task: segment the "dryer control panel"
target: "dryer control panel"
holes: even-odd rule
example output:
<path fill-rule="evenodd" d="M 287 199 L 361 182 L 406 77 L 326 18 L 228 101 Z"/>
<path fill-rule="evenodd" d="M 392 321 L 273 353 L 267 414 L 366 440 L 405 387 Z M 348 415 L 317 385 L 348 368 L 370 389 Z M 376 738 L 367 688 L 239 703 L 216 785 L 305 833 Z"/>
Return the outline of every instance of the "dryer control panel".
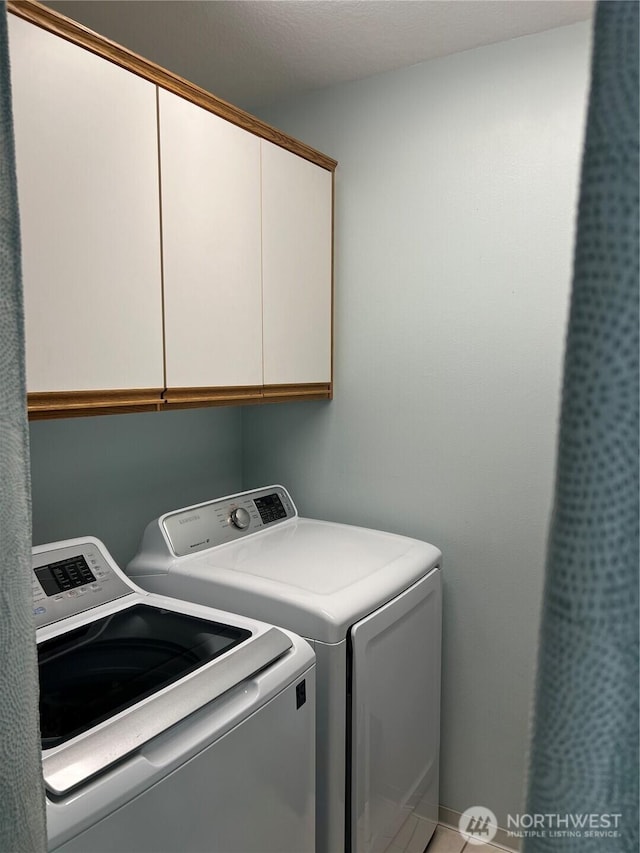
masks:
<path fill-rule="evenodd" d="M 180 557 L 232 541 L 297 516 L 297 512 L 289 493 L 281 486 L 273 486 L 215 500 L 163 516 L 161 523 L 174 555 Z"/>
<path fill-rule="evenodd" d="M 34 548 L 32 559 L 33 574 L 32 579 L 33 610 L 36 627 L 41 627 L 133 592 L 133 588 L 113 569 L 96 541 L 76 541 L 73 545 L 51 549 Z"/>

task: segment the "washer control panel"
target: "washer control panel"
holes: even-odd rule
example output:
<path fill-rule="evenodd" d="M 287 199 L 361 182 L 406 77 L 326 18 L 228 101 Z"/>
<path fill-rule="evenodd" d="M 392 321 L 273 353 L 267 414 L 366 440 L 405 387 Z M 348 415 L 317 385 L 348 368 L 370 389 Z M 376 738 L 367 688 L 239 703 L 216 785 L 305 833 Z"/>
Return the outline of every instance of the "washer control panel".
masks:
<path fill-rule="evenodd" d="M 33 610 L 36 627 L 44 626 L 135 591 L 113 570 L 100 548 L 92 540 L 70 546 L 37 551 L 32 558 L 32 584 Z"/>
<path fill-rule="evenodd" d="M 165 515 L 161 522 L 174 555 L 180 557 L 224 544 L 287 520 L 297 515 L 293 501 L 284 487 L 274 486 L 220 499 Z"/>

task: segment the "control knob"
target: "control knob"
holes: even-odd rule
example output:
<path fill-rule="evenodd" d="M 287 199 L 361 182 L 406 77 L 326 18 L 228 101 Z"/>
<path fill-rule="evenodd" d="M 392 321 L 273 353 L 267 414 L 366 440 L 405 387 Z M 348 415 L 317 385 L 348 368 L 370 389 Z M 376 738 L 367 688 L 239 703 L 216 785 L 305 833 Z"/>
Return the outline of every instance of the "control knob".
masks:
<path fill-rule="evenodd" d="M 250 514 L 246 509 L 242 507 L 231 509 L 230 518 L 231 524 L 235 527 L 242 530 L 247 528 L 250 523 Z"/>

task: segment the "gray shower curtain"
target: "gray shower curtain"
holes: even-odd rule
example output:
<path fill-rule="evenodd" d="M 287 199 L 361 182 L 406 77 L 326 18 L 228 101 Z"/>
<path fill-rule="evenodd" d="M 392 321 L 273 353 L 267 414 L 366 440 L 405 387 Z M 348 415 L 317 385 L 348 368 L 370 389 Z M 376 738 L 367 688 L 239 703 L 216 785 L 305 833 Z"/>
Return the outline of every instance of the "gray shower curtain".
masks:
<path fill-rule="evenodd" d="M 598 4 L 595 23 L 591 90 L 583 164 L 572 298 L 566 354 L 554 516 L 550 539 L 540 647 L 527 814 L 543 818 L 524 843 L 526 853 L 553 851 L 560 853 L 638 853 L 638 841 L 638 522 L 639 516 L 638 375 L 638 230 L 639 182 L 638 3 L 607 0 Z"/>
<path fill-rule="evenodd" d="M 30 480 L 26 408 L 23 309 L 20 267 L 20 249 L 8 53 L 6 3 L 0 4 L 0 849 L 1 853 L 38 853 L 46 849 L 46 836 L 38 714 L 38 682 L 31 596 L 31 537 Z"/>

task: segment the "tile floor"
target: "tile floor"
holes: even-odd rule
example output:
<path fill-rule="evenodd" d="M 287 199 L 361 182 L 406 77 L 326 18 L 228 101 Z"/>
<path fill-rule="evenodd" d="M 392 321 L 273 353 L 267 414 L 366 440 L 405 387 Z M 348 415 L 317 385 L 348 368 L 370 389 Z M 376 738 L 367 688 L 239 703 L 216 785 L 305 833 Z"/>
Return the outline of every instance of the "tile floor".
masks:
<path fill-rule="evenodd" d="M 435 833 L 426 849 L 425 853 L 466 853 L 504 853 L 505 848 L 496 846 L 489 844 L 474 844 L 467 842 L 463 836 L 454 829 L 438 823 Z"/>

